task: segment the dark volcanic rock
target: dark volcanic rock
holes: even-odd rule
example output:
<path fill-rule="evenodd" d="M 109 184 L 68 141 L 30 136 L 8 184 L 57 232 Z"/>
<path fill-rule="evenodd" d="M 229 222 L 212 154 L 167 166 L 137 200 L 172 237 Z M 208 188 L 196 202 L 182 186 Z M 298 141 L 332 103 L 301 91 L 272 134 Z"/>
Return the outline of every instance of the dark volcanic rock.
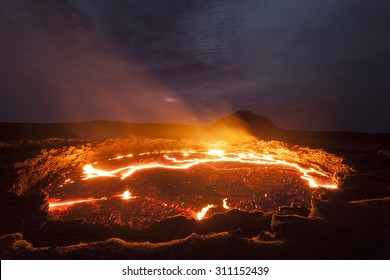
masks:
<path fill-rule="evenodd" d="M 282 215 L 296 215 L 306 217 L 310 214 L 310 209 L 306 208 L 305 206 L 301 206 L 294 203 L 292 203 L 291 206 L 283 206 L 279 207 L 279 213 Z"/>
<path fill-rule="evenodd" d="M 312 206 L 312 210 L 308 218 L 289 215 L 275 215 L 272 221 L 272 228 L 276 236 L 286 241 L 288 245 L 294 248 L 299 248 L 300 252 L 304 252 L 303 258 L 315 259 L 319 258 L 336 259 L 388 259 L 390 255 L 390 198 L 356 201 L 347 203 L 339 201 L 321 201 L 313 198 Z"/>
<path fill-rule="evenodd" d="M 390 227 L 389 223 L 390 199 L 381 199 L 352 202 L 348 203 L 342 202 L 313 200 L 313 209 L 309 217 L 305 217 L 294 215 L 273 215 L 272 228 L 274 234 L 267 232 L 262 233 L 259 238 L 251 238 L 245 237 L 245 233 L 239 229 L 224 233 L 199 235 L 193 234 L 185 238 L 154 244 L 147 242 L 126 242 L 122 239 L 114 238 L 96 242 L 82 243 L 69 246 L 35 247 L 18 233 L 0 238 L 0 246 L 2 250 L 2 258 L 13 259 L 175 259 L 388 259 L 390 255 Z M 167 223 L 172 226 L 185 223 L 183 218 L 174 218 Z"/>
<path fill-rule="evenodd" d="M 167 242 L 178 239 L 182 239 L 187 237 L 194 233 L 204 235 L 237 230 L 241 231 L 242 236 L 251 237 L 258 235 L 263 231 L 270 231 L 272 214 L 255 211 L 255 212 L 246 212 L 235 209 L 228 212 L 214 215 L 209 218 L 200 221 L 192 219 L 190 220 L 182 216 L 177 216 L 153 223 L 150 228 L 143 230 L 135 230 L 125 226 L 103 226 L 90 223 L 85 223 L 81 220 L 67 221 L 50 221 L 40 229 L 32 233 L 25 235 L 27 240 L 37 246 L 61 246 L 75 244 L 82 242 L 86 242 L 101 241 L 106 239 L 115 237 L 120 238 L 126 241 L 137 242 L 149 242 L 154 243 Z"/>
<path fill-rule="evenodd" d="M 1 222 L 0 229 L 0 235 L 2 235 L 14 232 L 29 232 L 37 229 L 46 222 L 48 214 L 48 206 L 47 195 L 44 193 L 39 193 L 29 196 L 18 196 L 12 193 L 4 195 L 0 195 L 0 204 L 4 210 L 0 212 L 0 218 Z"/>

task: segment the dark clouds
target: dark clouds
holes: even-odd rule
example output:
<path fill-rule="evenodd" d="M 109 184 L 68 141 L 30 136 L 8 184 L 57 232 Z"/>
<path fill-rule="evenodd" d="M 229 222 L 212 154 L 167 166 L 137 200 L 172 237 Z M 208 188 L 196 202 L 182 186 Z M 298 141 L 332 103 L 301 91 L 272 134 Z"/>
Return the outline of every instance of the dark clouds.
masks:
<path fill-rule="evenodd" d="M 61 121 L 91 119 L 121 119 L 131 121 L 156 121 L 189 122 L 206 121 L 234 110 L 249 110 L 268 116 L 280 126 L 286 128 L 331 130 L 389 131 L 390 124 L 387 111 L 390 104 L 389 89 L 390 63 L 390 5 L 385 1 L 342 0 L 318 1 L 258 1 L 254 0 L 234 1 L 181 1 L 177 0 L 151 1 L 68 0 L 64 1 L 15 1 L 0 5 L 0 30 L 2 50 L 0 56 L 1 120 Z M 168 98 L 174 98 L 180 102 L 164 102 Z"/>

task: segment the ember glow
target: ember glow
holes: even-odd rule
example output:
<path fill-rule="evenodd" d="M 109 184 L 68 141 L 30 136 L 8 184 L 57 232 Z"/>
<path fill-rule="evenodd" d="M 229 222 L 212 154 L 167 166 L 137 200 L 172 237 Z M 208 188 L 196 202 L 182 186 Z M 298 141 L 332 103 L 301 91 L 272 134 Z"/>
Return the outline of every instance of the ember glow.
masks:
<path fill-rule="evenodd" d="M 224 212 L 235 208 L 247 211 L 261 210 L 266 211 L 276 211 L 279 206 L 294 203 L 301 205 L 310 206 L 312 188 L 322 187 L 333 189 L 337 187 L 329 175 L 320 170 L 290 161 L 293 157 L 274 156 L 266 151 L 248 148 L 239 149 L 220 146 L 214 143 L 207 149 L 197 149 L 189 148 L 143 151 L 136 152 L 130 150 L 122 155 L 116 152 L 113 156 L 86 164 L 82 169 L 67 172 L 57 186 L 52 187 L 49 193 L 49 209 L 52 215 L 68 220 L 83 218 L 87 221 L 108 225 L 126 225 L 138 229 L 147 228 L 156 220 L 163 220 L 173 216 L 180 215 L 190 219 L 202 220 L 215 213 Z"/>

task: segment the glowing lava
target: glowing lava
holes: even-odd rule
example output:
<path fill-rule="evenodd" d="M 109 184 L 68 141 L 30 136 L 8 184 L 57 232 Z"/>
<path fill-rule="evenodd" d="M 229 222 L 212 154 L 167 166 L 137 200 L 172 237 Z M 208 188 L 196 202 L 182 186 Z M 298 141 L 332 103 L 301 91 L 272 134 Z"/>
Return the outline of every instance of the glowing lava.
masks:
<path fill-rule="evenodd" d="M 55 202 L 50 202 L 49 205 L 50 208 L 61 207 L 66 207 L 71 206 L 76 204 L 85 203 L 91 202 L 99 200 L 103 200 L 106 198 L 90 198 L 86 199 L 71 200 Z"/>
<path fill-rule="evenodd" d="M 90 164 L 87 165 L 83 167 L 84 173 L 85 174 L 87 174 L 88 175 L 84 178 L 87 179 L 99 177 L 115 177 L 115 175 L 111 172 L 109 172 L 101 170 L 96 169 Z"/>
<path fill-rule="evenodd" d="M 276 159 L 268 155 L 258 154 L 253 152 L 249 153 L 227 153 L 222 150 L 212 149 L 207 152 L 199 153 L 185 153 L 185 159 L 179 159 L 173 156 L 167 154 L 163 155 L 164 161 L 130 165 L 109 171 L 95 168 L 90 164 L 84 166 L 84 180 L 100 177 L 118 177 L 123 180 L 130 176 L 135 172 L 140 170 L 160 168 L 167 169 L 187 169 L 202 163 L 229 162 L 246 163 L 261 165 L 284 165 L 292 167 L 298 170 L 302 174 L 301 178 L 307 181 L 310 187 L 314 188 L 321 187 L 334 189 L 338 186 L 334 184 L 321 184 L 312 173 L 324 177 L 329 177 L 326 174 L 313 168 L 304 168 L 299 166 L 298 164 Z M 190 158 L 191 154 L 195 157 Z"/>
<path fill-rule="evenodd" d="M 201 209 L 201 211 L 199 211 L 196 215 L 196 216 L 198 220 L 202 220 L 203 219 L 210 208 L 215 208 L 218 206 L 211 204 L 210 204 L 206 206 Z"/>
<path fill-rule="evenodd" d="M 227 198 L 224 198 L 223 201 L 223 208 L 228 210 L 229 209 L 231 208 L 227 205 Z"/>
<path fill-rule="evenodd" d="M 123 200 L 128 200 L 132 198 L 134 198 L 131 194 L 129 190 L 127 190 L 123 192 L 122 197 Z"/>
<path fill-rule="evenodd" d="M 215 149 L 211 149 L 213 150 L 209 150 L 207 153 L 208 155 L 213 156 L 217 156 L 221 157 L 224 156 L 225 152 L 223 150 Z"/>

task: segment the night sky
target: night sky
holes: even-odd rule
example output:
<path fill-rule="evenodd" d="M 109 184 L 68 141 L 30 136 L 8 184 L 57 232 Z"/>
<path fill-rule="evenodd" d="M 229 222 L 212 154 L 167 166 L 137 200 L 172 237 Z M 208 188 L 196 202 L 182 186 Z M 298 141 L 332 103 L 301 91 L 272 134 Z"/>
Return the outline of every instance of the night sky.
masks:
<path fill-rule="evenodd" d="M 107 0 L 0 0 L 0 122 L 57 122 L 95 120 L 117 120 L 141 122 L 208 124 L 237 110 L 247 110 L 269 117 L 279 127 L 289 129 L 361 131 L 366 132 L 390 132 L 390 0 L 328 0 L 324 1 L 302 0 L 180 0 L 117 1 Z"/>

